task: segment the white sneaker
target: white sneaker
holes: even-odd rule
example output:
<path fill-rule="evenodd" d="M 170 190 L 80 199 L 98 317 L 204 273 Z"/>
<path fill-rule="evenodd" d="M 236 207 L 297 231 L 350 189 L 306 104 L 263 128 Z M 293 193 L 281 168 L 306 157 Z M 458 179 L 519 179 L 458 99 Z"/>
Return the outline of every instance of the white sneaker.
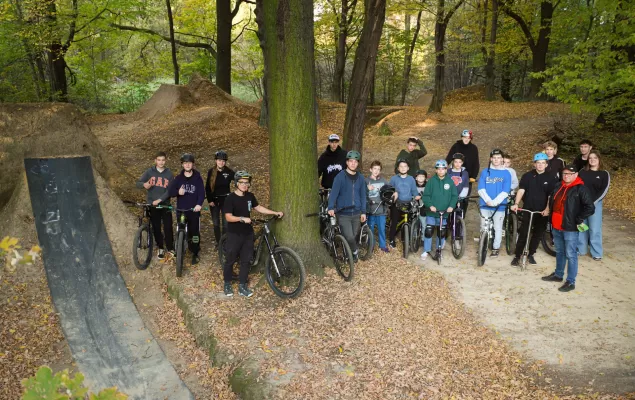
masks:
<path fill-rule="evenodd" d="M 428 252 L 426 252 L 424 251 L 421 255 L 421 257 L 420 255 L 421 260 L 425 261 L 426 260 L 428 256 Z"/>
<path fill-rule="evenodd" d="M 446 240 L 445 243 L 444 241 L 441 247 L 442 251 L 444 249 L 447 242 Z"/>

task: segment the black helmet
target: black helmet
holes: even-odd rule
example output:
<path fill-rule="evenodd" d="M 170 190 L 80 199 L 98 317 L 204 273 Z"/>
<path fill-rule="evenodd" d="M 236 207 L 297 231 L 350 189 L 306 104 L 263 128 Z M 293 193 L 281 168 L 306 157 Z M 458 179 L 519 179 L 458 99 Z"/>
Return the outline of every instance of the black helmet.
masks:
<path fill-rule="evenodd" d="M 461 153 L 454 153 L 452 157 L 452 160 L 459 159 L 463 161 L 464 161 L 464 155 Z"/>
<path fill-rule="evenodd" d="M 423 170 L 424 169 L 419 169 L 418 171 L 417 169 L 415 176 L 419 175 L 423 175 L 427 177 L 428 176 L 427 171 Z"/>
<path fill-rule="evenodd" d="M 184 153 L 181 157 L 180 159 L 181 163 L 186 162 L 190 162 L 194 163 L 195 162 L 195 158 L 193 154 L 189 153 Z"/>
<path fill-rule="evenodd" d="M 248 179 L 250 183 L 252 180 L 252 175 L 246 171 L 243 170 L 235 172 L 235 176 L 234 178 L 236 185 L 240 179 Z"/>
<path fill-rule="evenodd" d="M 502 150 L 497 148 L 494 148 L 490 153 L 490 157 L 491 157 L 495 155 L 499 155 L 503 156 L 504 154 Z"/>
<path fill-rule="evenodd" d="M 391 200 L 395 192 L 395 190 L 394 186 L 388 184 L 384 184 L 380 189 L 380 197 L 382 200 L 387 202 Z"/>
<path fill-rule="evenodd" d="M 220 150 L 215 153 L 215 159 L 218 160 L 223 160 L 227 161 L 228 160 L 228 156 L 226 152 L 224 150 Z"/>
<path fill-rule="evenodd" d="M 398 158 L 396 164 L 397 164 L 397 168 L 401 163 L 405 163 L 409 165 L 407 160 L 403 158 Z"/>

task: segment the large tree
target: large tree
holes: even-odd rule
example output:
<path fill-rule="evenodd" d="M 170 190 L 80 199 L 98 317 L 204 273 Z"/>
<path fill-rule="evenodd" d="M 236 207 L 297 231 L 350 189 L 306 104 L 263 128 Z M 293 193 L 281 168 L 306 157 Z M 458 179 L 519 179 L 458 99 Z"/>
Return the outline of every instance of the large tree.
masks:
<path fill-rule="evenodd" d="M 258 0 L 258 6 L 263 8 L 257 12 L 257 18 L 262 17 L 264 40 L 264 55 L 266 67 L 266 88 L 265 93 L 268 109 L 268 125 L 270 145 L 270 184 L 271 208 L 285 212 L 285 217 L 277 232 L 279 242 L 296 250 L 306 263 L 315 266 L 325 259 L 326 253 L 320 242 L 318 222 L 316 218 L 304 218 L 305 213 L 315 212 L 318 204 L 317 157 L 316 135 L 317 131 L 314 63 L 313 0 Z"/>
<path fill-rule="evenodd" d="M 352 74 L 344 127 L 345 148 L 363 151 L 363 137 L 366 108 L 373 80 L 378 48 L 385 20 L 386 8 L 386 0 L 365 0 L 364 22 L 360 39 L 356 52 Z"/>
<path fill-rule="evenodd" d="M 216 0 L 217 14 L 217 46 L 216 69 L 216 85 L 227 93 L 231 94 L 231 73 L 232 55 L 231 57 L 233 19 L 238 13 L 242 0 L 237 0 L 233 8 L 231 6 L 231 0 Z"/>

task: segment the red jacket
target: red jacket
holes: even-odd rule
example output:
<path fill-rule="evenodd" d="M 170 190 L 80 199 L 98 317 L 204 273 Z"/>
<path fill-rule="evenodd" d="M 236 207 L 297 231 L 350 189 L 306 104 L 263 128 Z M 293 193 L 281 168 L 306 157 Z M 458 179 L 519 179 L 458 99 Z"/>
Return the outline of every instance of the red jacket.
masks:
<path fill-rule="evenodd" d="M 550 199 L 551 219 L 553 228 L 560 230 L 571 231 L 577 231 L 577 226 L 594 213 L 595 209 L 589 190 L 584 185 L 582 180 L 578 177 L 571 184 L 567 185 L 561 182 L 556 186 Z"/>

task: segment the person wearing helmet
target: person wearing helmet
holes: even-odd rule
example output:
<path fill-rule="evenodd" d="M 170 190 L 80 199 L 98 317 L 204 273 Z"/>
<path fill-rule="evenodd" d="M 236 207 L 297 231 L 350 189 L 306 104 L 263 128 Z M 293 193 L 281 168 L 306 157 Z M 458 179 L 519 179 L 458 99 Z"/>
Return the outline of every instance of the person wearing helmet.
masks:
<path fill-rule="evenodd" d="M 239 282 L 239 295 L 250 298 L 254 292 L 247 287 L 247 282 L 250 266 L 250 262 L 253 256 L 254 246 L 254 232 L 251 219 L 251 210 L 267 215 L 275 215 L 279 218 L 283 217 L 284 213 L 271 210 L 259 204 L 254 194 L 249 191 L 253 176 L 246 171 L 237 171 L 234 176 L 236 189 L 226 197 L 223 206 L 223 212 L 228 223 L 226 232 L 225 253 L 226 258 L 223 266 L 224 288 L 224 294 L 229 297 L 234 294 L 231 284 L 234 264 L 240 257 Z"/>
<path fill-rule="evenodd" d="M 426 260 L 432 248 L 432 240 L 434 228 L 439 226 L 440 220 L 439 210 L 451 213 L 456 206 L 458 199 L 458 194 L 457 189 L 453 181 L 447 173 L 448 165 L 444 159 L 436 160 L 435 167 L 436 174 L 429 180 L 424 191 L 423 200 L 425 207 L 425 219 L 423 245 L 423 251 L 421 255 L 421 260 Z M 445 230 L 448 215 L 446 214 L 443 219 L 441 231 L 441 247 L 443 247 L 445 242 Z"/>
<path fill-rule="evenodd" d="M 511 211 L 516 211 L 522 200 L 523 208 L 532 211 L 541 211 L 541 215 L 534 215 L 533 220 L 533 228 L 531 239 L 528 238 L 528 229 L 529 215 L 526 213 L 519 213 L 519 218 L 521 225 L 518 230 L 519 233 L 516 245 L 515 256 L 510 264 L 513 266 L 518 266 L 519 259 L 524 250 L 527 240 L 530 240 L 529 247 L 528 262 L 531 264 L 536 264 L 534 256 L 546 228 L 548 220 L 549 210 L 548 199 L 558 181 L 554 175 L 546 172 L 548 161 L 548 156 L 542 152 L 534 155 L 533 159 L 534 169 L 522 175 L 516 195 L 514 203 L 511 207 Z"/>
<path fill-rule="evenodd" d="M 407 148 L 400 151 L 396 159 L 394 168 L 395 174 L 399 174 L 398 166 L 399 167 L 400 160 L 404 160 L 408 163 L 409 170 L 408 174 L 414 178 L 416 173 L 419 169 L 419 159 L 423 158 L 427 154 L 427 150 L 424 144 L 419 138 L 415 137 L 409 137 L 407 140 Z M 417 145 L 419 146 L 419 149 L 416 149 Z"/>
<path fill-rule="evenodd" d="M 215 153 L 215 166 L 208 170 L 205 189 L 206 197 L 210 207 L 210 211 L 214 228 L 214 234 L 217 245 L 219 243 L 221 235 L 221 222 L 224 232 L 227 227 L 227 223 L 222 212 L 222 209 L 224 200 L 231 190 L 230 185 L 234 178 L 234 171 L 227 166 L 228 155 L 225 151 L 220 150 Z"/>
<path fill-rule="evenodd" d="M 381 190 L 387 183 L 386 179 L 381 176 L 382 165 L 380 161 L 375 160 L 371 163 L 370 172 L 370 176 L 366 180 L 366 184 L 368 191 L 367 205 L 368 225 L 371 231 L 374 232 L 375 225 L 378 228 L 379 246 L 382 251 L 387 252 L 389 251 L 386 245 L 386 235 L 385 228 L 386 222 L 387 208 L 381 197 Z"/>
<path fill-rule="evenodd" d="M 413 198 L 418 201 L 421 197 L 417 189 L 415 180 L 412 176 L 408 174 L 409 170 L 409 165 L 407 159 L 399 159 L 397 162 L 398 170 L 398 174 L 393 176 L 389 182 L 396 190 L 393 196 L 393 204 L 390 210 L 391 219 L 389 236 L 390 246 L 394 248 L 397 246 L 395 241 L 397 225 L 403 214 L 398 203 L 409 203 Z"/>
<path fill-rule="evenodd" d="M 490 162 L 487 169 L 483 171 L 480 176 L 478 186 L 478 192 L 480 199 L 479 203 L 481 210 L 481 229 L 484 229 L 488 218 L 493 216 L 493 220 L 495 233 L 491 257 L 498 257 L 502 236 L 503 221 L 505 212 L 504 207 L 508 202 L 508 197 L 511 190 L 511 173 L 503 166 L 503 152 L 499 149 L 493 149 L 490 153 Z"/>
<path fill-rule="evenodd" d="M 339 146 L 340 138 L 337 134 L 331 134 L 328 139 L 328 144 L 324 152 L 320 156 L 318 160 L 318 177 L 321 177 L 321 187 L 328 189 L 332 188 L 334 179 L 340 172 L 346 168 L 346 158 L 347 152 Z"/>
<path fill-rule="evenodd" d="M 472 185 L 476 180 L 478 176 L 480 168 L 479 154 L 478 147 L 473 142 L 473 132 L 467 129 L 462 131 L 460 140 L 453 144 L 448 153 L 446 159 L 446 160 L 450 166 L 453 161 L 453 155 L 458 153 L 463 154 L 463 166 L 468 173 L 469 179 L 468 190 L 467 197 L 472 193 Z M 468 203 L 465 202 L 463 210 L 466 211 Z"/>
<path fill-rule="evenodd" d="M 346 169 L 338 174 L 334 179 L 332 188 L 328 203 L 328 211 L 329 215 L 333 216 L 337 213 L 338 219 L 342 232 L 348 243 L 353 253 L 353 257 L 357 262 L 358 248 L 355 236 L 360 229 L 361 223 L 366 222 L 367 202 L 367 190 L 364 177 L 357 169 L 361 155 L 357 150 L 350 150 L 346 156 Z"/>
<path fill-rule="evenodd" d="M 178 209 L 182 209 L 191 210 L 184 212 L 187 218 L 188 242 L 188 247 L 192 255 L 192 265 L 199 263 L 200 239 L 200 213 L 205 197 L 205 187 L 200 173 L 194 168 L 195 162 L 194 154 L 186 153 L 181 156 L 182 169 L 169 186 L 168 190 L 171 197 L 177 197 L 176 205 Z M 181 211 L 177 211 L 177 222 L 181 214 Z"/>

